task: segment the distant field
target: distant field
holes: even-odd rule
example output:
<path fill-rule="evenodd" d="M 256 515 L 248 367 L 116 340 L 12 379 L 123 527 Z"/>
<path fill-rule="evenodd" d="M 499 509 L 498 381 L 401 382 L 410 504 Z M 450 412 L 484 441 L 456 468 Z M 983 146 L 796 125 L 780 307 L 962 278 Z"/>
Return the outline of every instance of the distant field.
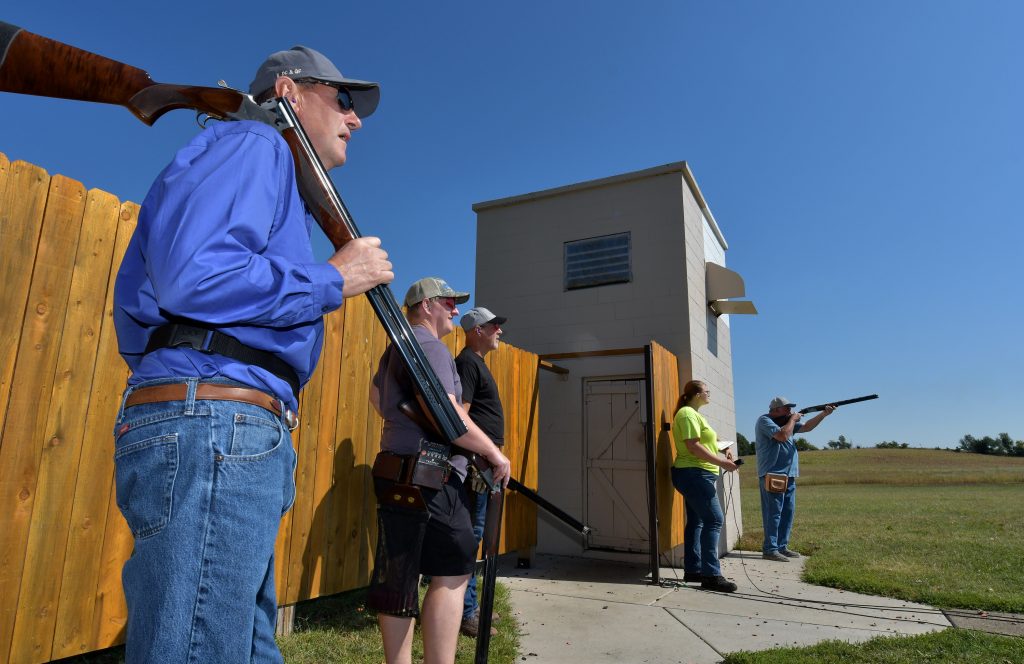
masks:
<path fill-rule="evenodd" d="M 951 607 L 1024 612 L 1024 459 L 916 449 L 819 451 L 801 454 L 796 517 L 791 547 L 810 556 L 804 576 L 811 583 Z M 741 474 L 744 535 L 739 544 L 740 549 L 760 550 L 763 535 L 754 457 L 750 457 Z"/>
<path fill-rule="evenodd" d="M 868 449 L 824 450 L 801 453 L 799 461 L 801 474 L 799 486 L 846 484 L 930 485 L 969 484 L 1024 484 L 1024 457 L 1002 457 L 944 450 L 908 449 Z M 748 457 L 751 465 L 757 457 Z"/>

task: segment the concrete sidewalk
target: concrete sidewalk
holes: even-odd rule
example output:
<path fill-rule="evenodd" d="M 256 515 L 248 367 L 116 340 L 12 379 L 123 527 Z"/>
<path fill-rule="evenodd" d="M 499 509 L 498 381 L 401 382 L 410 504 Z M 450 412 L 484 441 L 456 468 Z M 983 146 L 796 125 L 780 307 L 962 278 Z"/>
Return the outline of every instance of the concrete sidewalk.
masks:
<path fill-rule="evenodd" d="M 811 645 L 829 639 L 860 641 L 881 635 L 914 635 L 952 626 L 941 611 L 927 606 L 810 585 L 799 581 L 804 559 L 783 563 L 764 561 L 758 552 L 734 552 L 721 560 L 723 574 L 740 585 L 736 594 L 702 591 L 697 583 L 681 584 L 682 570 L 663 568 L 659 574 L 668 587 L 651 585 L 648 565 L 537 554 L 530 569 L 513 569 L 514 559 L 502 560 L 499 576 L 510 587 L 512 604 L 522 628 L 521 654 L 526 662 L 567 664 L 572 663 L 716 663 L 728 652 Z"/>

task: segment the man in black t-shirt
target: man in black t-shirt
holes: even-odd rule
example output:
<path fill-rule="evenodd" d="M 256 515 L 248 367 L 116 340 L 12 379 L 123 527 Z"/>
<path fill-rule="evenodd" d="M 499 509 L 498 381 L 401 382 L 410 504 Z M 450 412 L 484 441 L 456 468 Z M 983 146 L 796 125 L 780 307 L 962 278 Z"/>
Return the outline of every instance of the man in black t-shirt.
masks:
<path fill-rule="evenodd" d="M 508 319 L 495 315 L 486 308 L 476 307 L 462 315 L 460 323 L 466 333 L 466 345 L 454 361 L 462 386 L 462 405 L 471 419 L 499 448 L 503 448 L 504 424 L 503 410 L 497 385 L 484 359 L 487 353 L 498 348 L 502 331 L 501 327 Z M 476 637 L 479 629 L 479 607 L 476 590 L 476 576 L 472 575 L 466 590 L 461 631 L 468 636 Z M 475 500 L 470 509 L 474 533 L 478 546 L 483 533 L 488 497 L 486 489 L 481 492 L 470 491 L 470 498 Z M 492 616 L 492 621 L 497 620 L 498 616 Z M 492 635 L 498 633 L 492 627 Z"/>

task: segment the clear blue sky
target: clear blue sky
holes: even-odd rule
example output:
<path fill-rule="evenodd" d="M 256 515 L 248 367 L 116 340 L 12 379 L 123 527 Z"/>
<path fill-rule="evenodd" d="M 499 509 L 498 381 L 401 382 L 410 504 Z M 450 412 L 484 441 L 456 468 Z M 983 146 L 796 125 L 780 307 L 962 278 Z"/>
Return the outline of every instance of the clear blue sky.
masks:
<path fill-rule="evenodd" d="M 761 315 L 731 318 L 738 431 L 751 437 L 754 420 L 776 392 L 805 404 L 878 392 L 881 400 L 841 410 L 809 438 L 819 446 L 842 433 L 861 446 L 892 439 L 922 446 L 954 446 L 963 434 L 1024 436 L 1024 408 L 1020 403 L 1024 357 L 1017 337 L 1024 321 L 1018 262 L 1024 239 L 1024 86 L 1022 82 L 1024 2 L 984 0 L 895 2 L 601 1 L 270 3 L 257 1 L 230 10 L 225 3 L 6 3 L 0 20 L 147 69 L 157 81 L 212 85 L 219 79 L 244 88 L 266 53 L 301 43 L 326 52 L 348 76 L 382 82 L 382 105 L 351 141 L 348 162 L 334 177 L 363 234 L 381 236 L 395 261 L 398 295 L 418 276 L 439 273 L 457 287 L 474 286 L 475 217 L 471 203 L 687 160 L 730 246 L 726 263 L 742 275 Z M 0 151 L 139 202 L 153 177 L 196 129 L 191 113 L 176 110 L 149 129 L 120 108 L 1 95 Z"/>

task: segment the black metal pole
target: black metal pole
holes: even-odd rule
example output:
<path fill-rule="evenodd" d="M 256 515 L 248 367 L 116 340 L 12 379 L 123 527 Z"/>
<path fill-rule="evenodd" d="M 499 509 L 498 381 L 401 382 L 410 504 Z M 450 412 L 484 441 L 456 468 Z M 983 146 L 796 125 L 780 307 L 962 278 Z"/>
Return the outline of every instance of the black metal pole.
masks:
<path fill-rule="evenodd" d="M 647 393 L 646 414 L 647 418 L 645 456 L 646 467 L 650 540 L 650 563 L 652 584 L 660 584 L 660 568 L 658 556 L 659 550 L 656 474 L 656 454 L 657 438 L 661 428 L 655 425 L 654 416 L 653 354 L 652 346 L 649 344 L 644 347 L 646 386 Z"/>
<path fill-rule="evenodd" d="M 488 664 L 490 634 L 495 591 L 500 533 L 504 502 L 504 491 L 500 489 L 495 492 L 487 494 L 488 498 L 483 539 L 484 545 L 484 570 L 479 605 L 478 629 L 475 656 L 475 664 Z"/>

